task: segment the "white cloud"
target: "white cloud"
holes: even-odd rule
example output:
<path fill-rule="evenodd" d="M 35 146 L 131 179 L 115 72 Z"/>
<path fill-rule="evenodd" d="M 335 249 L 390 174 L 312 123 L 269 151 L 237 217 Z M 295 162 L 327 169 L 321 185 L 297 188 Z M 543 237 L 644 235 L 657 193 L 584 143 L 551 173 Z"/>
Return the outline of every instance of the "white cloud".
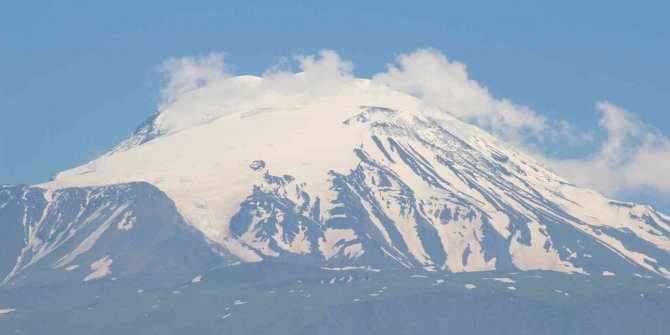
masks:
<path fill-rule="evenodd" d="M 323 50 L 319 52 L 319 57 L 315 57 L 314 55 L 299 55 L 294 58 L 299 62 L 299 68 L 303 71 L 306 80 L 339 79 L 352 79 L 353 65 L 351 62 L 342 60 L 336 52 L 331 50 Z"/>
<path fill-rule="evenodd" d="M 174 102 L 183 94 L 187 92 L 204 86 L 212 82 L 226 77 L 226 69 L 223 62 L 224 54 L 213 52 L 205 56 L 173 58 L 168 59 L 159 66 L 158 70 L 163 77 L 164 85 L 161 89 L 162 100 L 161 104 L 164 105 Z"/>
<path fill-rule="evenodd" d="M 255 88 L 253 94 L 259 95 L 266 94 L 274 94 L 281 93 L 293 97 L 300 97 L 296 103 L 300 103 L 300 100 L 317 98 L 324 92 L 341 89 L 354 80 L 352 63 L 341 59 L 337 53 L 331 50 L 323 50 L 318 53 L 318 56 L 312 55 L 299 55 L 293 56 L 300 70 L 297 74 L 293 72 L 288 63 L 284 60 L 277 66 L 273 67 L 263 75 L 260 86 Z"/>
<path fill-rule="evenodd" d="M 606 132 L 606 137 L 600 145 L 597 152 L 590 157 L 585 159 L 555 160 L 544 158 L 547 164 L 560 175 L 579 185 L 591 187 L 609 195 L 628 191 L 653 190 L 663 193 L 670 193 L 670 141 L 657 130 L 641 121 L 637 115 L 608 102 L 601 102 L 596 105 L 601 114 L 599 125 Z"/>
<path fill-rule="evenodd" d="M 455 61 L 450 61 L 439 51 L 432 49 L 420 49 L 411 53 L 398 56 L 395 64 L 388 65 L 388 71 L 374 76 L 373 80 L 417 97 L 467 122 L 474 123 L 509 141 L 520 142 L 524 131 L 534 133 L 544 131 L 547 127 L 547 122 L 545 118 L 525 106 L 515 104 L 506 99 L 498 99 L 492 96 L 490 92 L 475 81 L 469 78 L 465 65 Z"/>
<path fill-rule="evenodd" d="M 161 89 L 163 100 L 159 108 L 161 114 L 159 122 L 161 131 L 168 132 L 173 131 L 222 116 L 233 111 L 225 106 L 243 106 L 247 103 L 272 96 L 274 101 L 281 106 L 299 106 L 309 100 L 319 99 L 324 92 L 336 92 L 355 80 L 352 74 L 353 65 L 349 62 L 342 60 L 335 51 L 324 50 L 315 55 L 298 55 L 294 57 L 300 71 L 295 74 L 286 59 L 280 60 L 279 64 L 270 68 L 262 77 L 248 76 L 242 80 L 234 80 L 227 73 L 222 54 L 214 53 L 204 57 L 187 57 L 167 60 L 159 68 L 164 78 L 165 84 Z"/>

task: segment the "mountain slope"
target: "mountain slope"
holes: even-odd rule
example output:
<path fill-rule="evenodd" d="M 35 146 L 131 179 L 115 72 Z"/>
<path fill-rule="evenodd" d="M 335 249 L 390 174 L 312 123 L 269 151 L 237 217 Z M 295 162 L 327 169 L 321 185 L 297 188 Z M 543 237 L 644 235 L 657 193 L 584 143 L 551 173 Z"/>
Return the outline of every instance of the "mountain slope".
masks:
<path fill-rule="evenodd" d="M 186 224 L 176 210 L 172 202 L 163 193 L 147 183 L 132 183 L 120 185 L 86 188 L 67 188 L 51 192 L 40 188 L 22 186 L 0 187 L 0 245 L 2 249 L 0 261 L 0 275 L 6 285 L 17 286 L 66 282 L 91 282 L 99 279 L 128 280 L 158 284 L 164 282 L 182 282 L 193 277 L 193 273 L 203 272 L 224 262 L 221 256 L 207 245 L 201 233 Z"/>
<path fill-rule="evenodd" d="M 587 277 L 544 271 L 522 272 L 514 274 L 489 272 L 446 274 L 434 273 L 419 276 L 404 272 L 378 272 L 359 270 L 335 271 L 269 261 L 222 268 L 203 275 L 201 282 L 149 289 L 144 286 L 130 286 L 118 281 L 89 285 L 73 290 L 59 290 L 27 288 L 0 291 L 0 307 L 11 307 L 14 311 L 0 316 L 0 333 L 41 334 L 184 334 L 266 334 L 270 335 L 319 334 L 491 334 L 493 328 L 496 334 L 590 334 L 616 335 L 637 334 L 666 334 L 670 324 L 670 287 L 665 279 L 646 279 L 615 277 Z"/>
<path fill-rule="evenodd" d="M 109 153 L 85 165 L 58 174 L 53 181 L 39 186 L 49 190 L 110 185 L 140 181 L 152 184 L 167 194 L 185 220 L 230 254 L 246 262 L 274 258 L 332 267 L 369 266 L 388 269 L 405 268 L 433 271 L 531 270 L 538 269 L 575 273 L 659 275 L 670 279 L 670 218 L 643 205 L 613 201 L 593 191 L 576 187 L 482 130 L 462 122 L 410 96 L 367 80 L 356 79 L 307 90 L 285 90 L 264 87 L 266 78 L 237 77 L 191 91 L 146 121 L 134 134 Z M 227 101 L 215 98 L 224 91 Z"/>

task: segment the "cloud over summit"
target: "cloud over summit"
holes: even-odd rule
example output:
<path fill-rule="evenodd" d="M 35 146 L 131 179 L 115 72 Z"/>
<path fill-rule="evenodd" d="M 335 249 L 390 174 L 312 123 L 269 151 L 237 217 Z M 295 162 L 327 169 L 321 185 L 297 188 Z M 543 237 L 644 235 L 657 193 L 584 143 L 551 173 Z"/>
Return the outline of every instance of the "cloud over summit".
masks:
<path fill-rule="evenodd" d="M 162 100 L 161 104 L 168 104 L 177 100 L 183 94 L 187 92 L 207 85 L 212 82 L 227 77 L 226 73 L 227 69 L 224 63 L 224 54 L 213 52 L 205 56 L 191 57 L 171 58 L 164 61 L 157 69 L 162 76 L 164 82 L 161 91 Z"/>
<path fill-rule="evenodd" d="M 546 159 L 547 163 L 561 175 L 578 184 L 589 186 L 607 194 L 614 194 L 624 191 L 655 190 L 665 194 L 670 194 L 670 140 L 659 131 L 641 121 L 637 115 L 613 104 L 608 102 L 600 102 L 595 104 L 601 115 L 599 125 L 606 134 L 606 138 L 599 144 L 598 150 L 589 157 L 580 159 L 558 160 Z"/>
<path fill-rule="evenodd" d="M 547 125 L 544 117 L 536 113 L 525 106 L 515 104 L 506 99 L 497 99 L 484 87 L 475 81 L 469 78 L 465 64 L 454 61 L 450 61 L 439 51 L 432 49 L 420 49 L 409 54 L 403 54 L 398 56 L 395 63 L 389 64 L 387 72 L 376 74 L 374 80 L 415 96 L 467 122 L 474 123 L 489 130 L 506 139 L 518 139 L 522 130 L 529 130 L 533 132 L 540 132 L 546 129 Z"/>

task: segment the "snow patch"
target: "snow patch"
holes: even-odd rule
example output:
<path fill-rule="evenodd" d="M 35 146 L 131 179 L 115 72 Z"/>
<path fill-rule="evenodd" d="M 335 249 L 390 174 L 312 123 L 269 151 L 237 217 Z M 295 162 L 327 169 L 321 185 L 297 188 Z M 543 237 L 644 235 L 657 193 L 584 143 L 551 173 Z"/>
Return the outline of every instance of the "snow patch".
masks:
<path fill-rule="evenodd" d="M 484 278 L 482 279 L 497 281 L 495 282 L 508 283 L 516 283 L 516 281 L 510 278 L 502 277 L 500 278 Z"/>
<path fill-rule="evenodd" d="M 133 215 L 131 218 L 132 213 L 129 211 L 125 213 L 124 214 L 124 215 L 120 221 L 118 222 L 117 227 L 120 230 L 126 231 L 132 229 L 136 221 L 136 219 Z"/>
<path fill-rule="evenodd" d="M 340 271 L 357 270 L 361 270 L 373 272 L 380 272 L 381 270 L 377 268 L 374 268 L 369 265 L 365 265 L 367 266 L 355 266 L 335 267 L 322 267 L 321 269 L 332 271 Z"/>
<path fill-rule="evenodd" d="M 116 209 L 97 229 L 88 236 L 70 253 L 62 257 L 56 264 L 56 268 L 64 266 L 73 261 L 77 257 L 82 254 L 90 250 L 94 246 L 97 241 L 102 235 L 109 227 L 115 218 L 123 212 L 128 206 L 128 204 L 124 204 Z"/>
<path fill-rule="evenodd" d="M 324 232 L 324 237 L 318 239 L 318 245 L 319 249 L 327 260 L 331 259 L 337 255 L 343 247 L 344 244 L 357 238 L 354 229 L 341 229 L 327 228 Z M 360 247 L 358 249 L 350 250 L 351 256 L 356 255 L 356 251 L 362 254 Z"/>
<path fill-rule="evenodd" d="M 112 273 L 110 269 L 110 266 L 113 262 L 112 258 L 108 255 L 93 262 L 89 267 L 94 271 L 84 278 L 83 281 L 86 282 L 93 280 L 102 278 Z"/>

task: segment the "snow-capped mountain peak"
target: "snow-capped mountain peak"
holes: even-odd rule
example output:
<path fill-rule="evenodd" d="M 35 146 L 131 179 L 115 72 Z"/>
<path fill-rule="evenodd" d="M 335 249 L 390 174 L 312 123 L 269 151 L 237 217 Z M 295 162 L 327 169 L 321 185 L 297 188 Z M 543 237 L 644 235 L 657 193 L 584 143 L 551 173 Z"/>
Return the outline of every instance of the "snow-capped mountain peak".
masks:
<path fill-rule="evenodd" d="M 147 120 L 135 133 L 110 152 L 80 167 L 59 173 L 53 181 L 39 186 L 51 190 L 143 182 L 148 182 L 167 194 L 183 217 L 234 258 L 249 261 L 282 258 L 331 266 L 367 266 L 461 272 L 500 269 L 542 269 L 573 273 L 647 273 L 670 277 L 670 218 L 646 206 L 613 201 L 593 191 L 576 187 L 491 135 L 417 99 L 373 81 L 344 76 L 329 83 L 299 73 L 293 77 L 233 77 L 187 92 Z"/>

